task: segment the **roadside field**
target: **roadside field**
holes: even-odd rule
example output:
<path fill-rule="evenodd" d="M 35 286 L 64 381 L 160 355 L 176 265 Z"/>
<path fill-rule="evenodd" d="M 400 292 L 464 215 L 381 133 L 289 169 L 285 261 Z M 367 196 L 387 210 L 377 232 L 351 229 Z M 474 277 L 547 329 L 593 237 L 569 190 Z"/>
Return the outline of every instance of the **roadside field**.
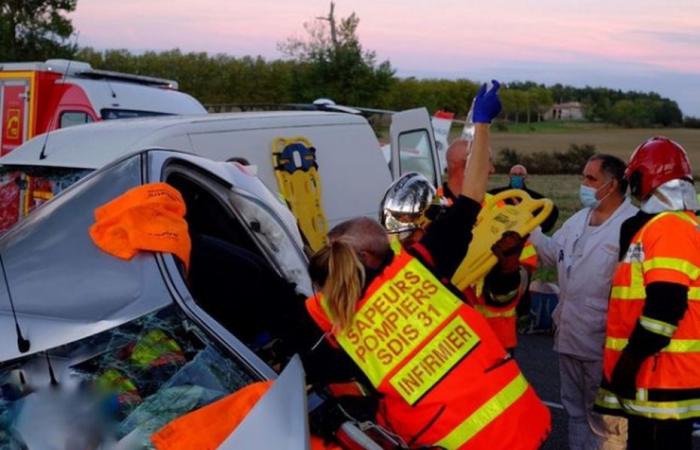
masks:
<path fill-rule="evenodd" d="M 664 135 L 680 143 L 687 150 L 696 175 L 700 173 L 700 129 L 671 128 L 657 129 L 629 129 L 595 127 L 579 129 L 551 129 L 540 132 L 494 132 L 492 136 L 492 146 L 496 156 L 501 148 L 510 148 L 525 153 L 540 151 L 550 152 L 555 151 L 565 152 L 571 144 L 594 144 L 597 152 L 614 154 L 627 162 L 632 152 L 641 142 L 655 135 Z"/>
<path fill-rule="evenodd" d="M 564 151 L 572 144 L 582 145 L 587 144 L 595 145 L 597 152 L 613 154 L 627 162 L 632 152 L 641 142 L 655 135 L 663 135 L 679 142 L 687 151 L 691 160 L 696 176 L 700 177 L 700 129 L 674 128 L 659 128 L 627 129 L 604 124 L 581 122 L 550 121 L 530 124 L 508 124 L 508 131 L 500 131 L 494 126 L 492 134 L 492 147 L 494 151 L 494 157 L 498 157 L 498 152 L 504 148 L 510 148 L 522 153 Z M 462 130 L 462 125 L 453 125 L 449 138 L 454 139 L 458 138 Z"/>

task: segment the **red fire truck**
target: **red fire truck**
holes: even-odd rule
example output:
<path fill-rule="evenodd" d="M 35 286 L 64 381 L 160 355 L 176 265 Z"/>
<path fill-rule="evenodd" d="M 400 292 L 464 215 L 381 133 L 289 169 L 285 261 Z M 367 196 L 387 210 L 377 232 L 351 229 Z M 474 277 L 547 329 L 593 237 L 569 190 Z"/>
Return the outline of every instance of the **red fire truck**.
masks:
<path fill-rule="evenodd" d="M 174 114 L 183 115 L 207 114 L 205 108 L 194 98 L 178 90 L 177 82 L 171 80 L 92 69 L 89 64 L 77 61 L 49 60 L 45 62 L 0 63 L 0 156 L 6 154 L 33 137 L 56 129 L 103 120 Z M 55 172 L 50 175 L 39 173 L 0 169 L 0 233 L 75 180 L 68 179 L 74 175 L 69 173 L 64 177 Z M 47 139 L 48 134 L 37 139 Z"/>
<path fill-rule="evenodd" d="M 169 114 L 203 114 L 207 111 L 199 102 L 190 96 L 177 90 L 178 86 L 176 81 L 93 69 L 85 62 L 61 60 L 49 60 L 45 62 L 13 63 L 0 63 L 0 120 L 2 124 L 0 154 L 4 155 L 31 137 L 54 129 L 101 120 Z"/>

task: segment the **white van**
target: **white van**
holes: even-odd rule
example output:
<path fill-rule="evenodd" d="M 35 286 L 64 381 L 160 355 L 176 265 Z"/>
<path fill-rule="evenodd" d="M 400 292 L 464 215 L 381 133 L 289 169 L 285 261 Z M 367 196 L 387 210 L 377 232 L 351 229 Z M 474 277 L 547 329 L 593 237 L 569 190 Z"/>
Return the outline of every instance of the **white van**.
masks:
<path fill-rule="evenodd" d="M 391 158 L 387 166 L 376 136 L 365 118 L 348 113 L 293 111 L 214 114 L 203 116 L 172 116 L 108 121 L 59 130 L 32 139 L 0 160 L 5 181 L 0 190 L 0 233 L 37 206 L 84 175 L 116 159 L 140 150 L 159 147 L 185 151 L 219 161 L 241 156 L 257 167 L 257 175 L 272 192 L 279 192 L 272 162 L 272 145 L 278 139 L 303 138 L 314 146 L 321 185 L 322 206 L 330 226 L 348 218 L 360 215 L 376 217 L 378 204 L 384 191 L 393 179 L 408 171 L 419 171 L 438 184 L 441 180 L 432 128 L 427 110 L 423 108 L 393 114 L 391 128 Z"/>

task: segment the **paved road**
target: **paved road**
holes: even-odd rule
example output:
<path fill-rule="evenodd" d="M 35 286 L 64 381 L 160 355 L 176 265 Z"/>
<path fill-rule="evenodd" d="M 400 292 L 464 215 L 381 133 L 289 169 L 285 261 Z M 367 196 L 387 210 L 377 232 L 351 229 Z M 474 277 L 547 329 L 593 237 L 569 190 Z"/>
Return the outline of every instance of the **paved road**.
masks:
<path fill-rule="evenodd" d="M 520 340 L 516 352 L 516 358 L 525 375 L 534 387 L 541 399 L 551 405 L 550 410 L 552 414 L 552 433 L 541 450 L 562 450 L 568 448 L 566 436 L 567 432 L 566 417 L 560 405 L 558 365 L 556 353 L 552 349 L 552 337 L 546 334 L 519 335 Z M 700 450 L 700 437 L 695 437 L 693 450 Z"/>

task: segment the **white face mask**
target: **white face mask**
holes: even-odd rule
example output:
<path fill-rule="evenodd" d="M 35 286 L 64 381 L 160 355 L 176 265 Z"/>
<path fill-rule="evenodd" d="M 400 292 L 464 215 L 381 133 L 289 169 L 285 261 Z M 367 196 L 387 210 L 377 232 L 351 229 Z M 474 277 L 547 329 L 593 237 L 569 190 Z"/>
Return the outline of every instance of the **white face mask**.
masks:
<path fill-rule="evenodd" d="M 664 183 L 653 191 L 650 197 L 640 203 L 640 209 L 646 213 L 654 214 L 666 211 L 675 211 L 690 210 L 694 211 L 698 209 L 698 201 L 693 183 L 687 180 L 675 179 Z"/>
<path fill-rule="evenodd" d="M 598 191 L 608 185 L 612 181 L 608 181 L 598 189 L 591 187 L 583 185 L 580 186 L 579 196 L 581 202 L 584 207 L 590 207 L 591 209 L 595 209 L 600 206 L 601 202 L 605 200 L 611 193 L 606 194 L 602 199 L 597 199 L 596 195 Z"/>

